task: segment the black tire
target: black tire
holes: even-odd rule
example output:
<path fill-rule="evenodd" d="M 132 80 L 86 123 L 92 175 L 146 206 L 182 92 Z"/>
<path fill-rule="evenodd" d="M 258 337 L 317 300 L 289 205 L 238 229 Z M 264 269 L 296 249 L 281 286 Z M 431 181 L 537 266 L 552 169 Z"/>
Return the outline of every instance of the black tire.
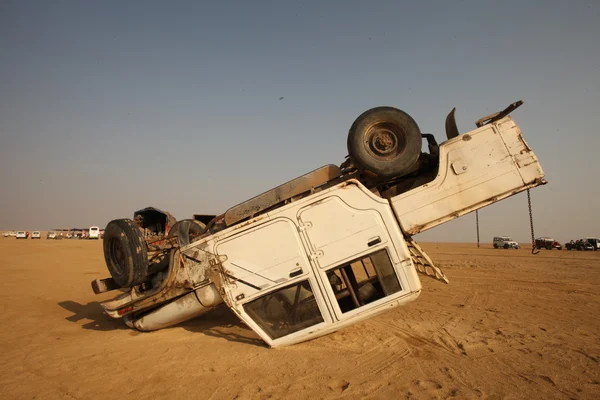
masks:
<path fill-rule="evenodd" d="M 503 248 L 506 249 L 510 248 L 509 247 L 509 245 L 508 244 L 504 244 Z"/>
<path fill-rule="evenodd" d="M 496 250 L 498 247 L 499 246 L 495 243 L 494 242 L 493 246 Z"/>
<path fill-rule="evenodd" d="M 119 219 L 109 222 L 106 228 L 103 243 L 104 254 L 107 267 L 114 281 L 122 287 L 129 287 L 140 284 L 146 279 L 148 272 L 147 248 L 140 231 L 131 219 Z"/>
<path fill-rule="evenodd" d="M 168 235 L 171 236 L 177 234 L 178 241 L 180 246 L 186 246 L 191 242 L 191 238 L 198 235 L 203 232 L 206 226 L 202 222 L 192 219 L 187 219 L 178 221 L 173 225 L 169 231 Z"/>
<path fill-rule="evenodd" d="M 349 131 L 347 142 L 348 151 L 351 158 L 360 170 L 366 170 L 385 178 L 399 177 L 411 171 L 420 156 L 422 143 L 420 130 L 417 124 L 410 115 L 398 109 L 391 107 L 377 107 L 366 111 L 355 120 Z"/>

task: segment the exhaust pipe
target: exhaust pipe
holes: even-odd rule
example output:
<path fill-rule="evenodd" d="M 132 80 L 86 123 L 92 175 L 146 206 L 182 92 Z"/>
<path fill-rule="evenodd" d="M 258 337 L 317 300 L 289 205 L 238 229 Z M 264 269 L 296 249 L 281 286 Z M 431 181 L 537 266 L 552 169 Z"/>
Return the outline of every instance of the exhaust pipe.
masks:
<path fill-rule="evenodd" d="M 222 298 L 214 284 L 210 284 L 186 295 L 134 321 L 127 321 L 129 326 L 141 331 L 153 331 L 172 326 L 204 314 L 223 302 Z"/>

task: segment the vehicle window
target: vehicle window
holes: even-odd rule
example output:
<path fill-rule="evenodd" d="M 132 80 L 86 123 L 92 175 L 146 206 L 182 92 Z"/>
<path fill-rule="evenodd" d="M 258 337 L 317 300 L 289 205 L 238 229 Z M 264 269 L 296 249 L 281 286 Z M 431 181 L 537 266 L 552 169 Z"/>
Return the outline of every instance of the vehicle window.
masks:
<path fill-rule="evenodd" d="M 386 250 L 381 250 L 347 264 L 333 269 L 327 272 L 328 278 L 341 310 L 344 313 L 355 309 L 378 300 L 386 296 L 393 294 L 402 290 L 388 254 Z"/>
<path fill-rule="evenodd" d="M 315 299 L 312 288 L 308 280 L 306 280 L 278 290 L 245 304 L 244 308 L 247 314 L 273 339 L 279 338 L 317 324 L 324 321 Z"/>

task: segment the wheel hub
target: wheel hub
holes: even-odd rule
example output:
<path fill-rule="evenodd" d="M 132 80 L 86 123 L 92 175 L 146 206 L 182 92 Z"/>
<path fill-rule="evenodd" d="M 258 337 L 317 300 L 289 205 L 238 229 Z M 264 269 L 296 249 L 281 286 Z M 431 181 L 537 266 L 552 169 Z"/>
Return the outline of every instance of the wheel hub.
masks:
<path fill-rule="evenodd" d="M 382 156 L 386 156 L 392 154 L 397 150 L 398 144 L 397 137 L 391 131 L 387 130 L 377 130 L 371 138 L 370 143 L 372 150 L 377 154 Z"/>

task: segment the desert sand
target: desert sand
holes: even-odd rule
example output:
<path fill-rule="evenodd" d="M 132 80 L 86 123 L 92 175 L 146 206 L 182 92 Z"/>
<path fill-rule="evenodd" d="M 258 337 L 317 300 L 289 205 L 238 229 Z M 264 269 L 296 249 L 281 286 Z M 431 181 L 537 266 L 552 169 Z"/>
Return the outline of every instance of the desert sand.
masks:
<path fill-rule="evenodd" d="M 149 333 L 136 332 L 102 314 L 98 301 L 111 297 L 111 293 L 94 296 L 89 281 L 109 276 L 103 261 L 101 241 L 24 241 L 0 237 L 1 299 L 0 344 L 1 348 L 0 381 L 3 399 L 174 399 L 361 398 L 384 399 L 475 398 L 496 399 L 599 399 L 600 391 L 600 252 L 543 251 L 535 257 L 526 250 L 495 250 L 488 245 L 421 243 L 450 279 L 449 285 L 422 275 L 423 293 L 414 303 L 313 341 L 279 349 L 269 349 L 226 308 L 219 308 L 209 314 L 170 329 Z"/>

